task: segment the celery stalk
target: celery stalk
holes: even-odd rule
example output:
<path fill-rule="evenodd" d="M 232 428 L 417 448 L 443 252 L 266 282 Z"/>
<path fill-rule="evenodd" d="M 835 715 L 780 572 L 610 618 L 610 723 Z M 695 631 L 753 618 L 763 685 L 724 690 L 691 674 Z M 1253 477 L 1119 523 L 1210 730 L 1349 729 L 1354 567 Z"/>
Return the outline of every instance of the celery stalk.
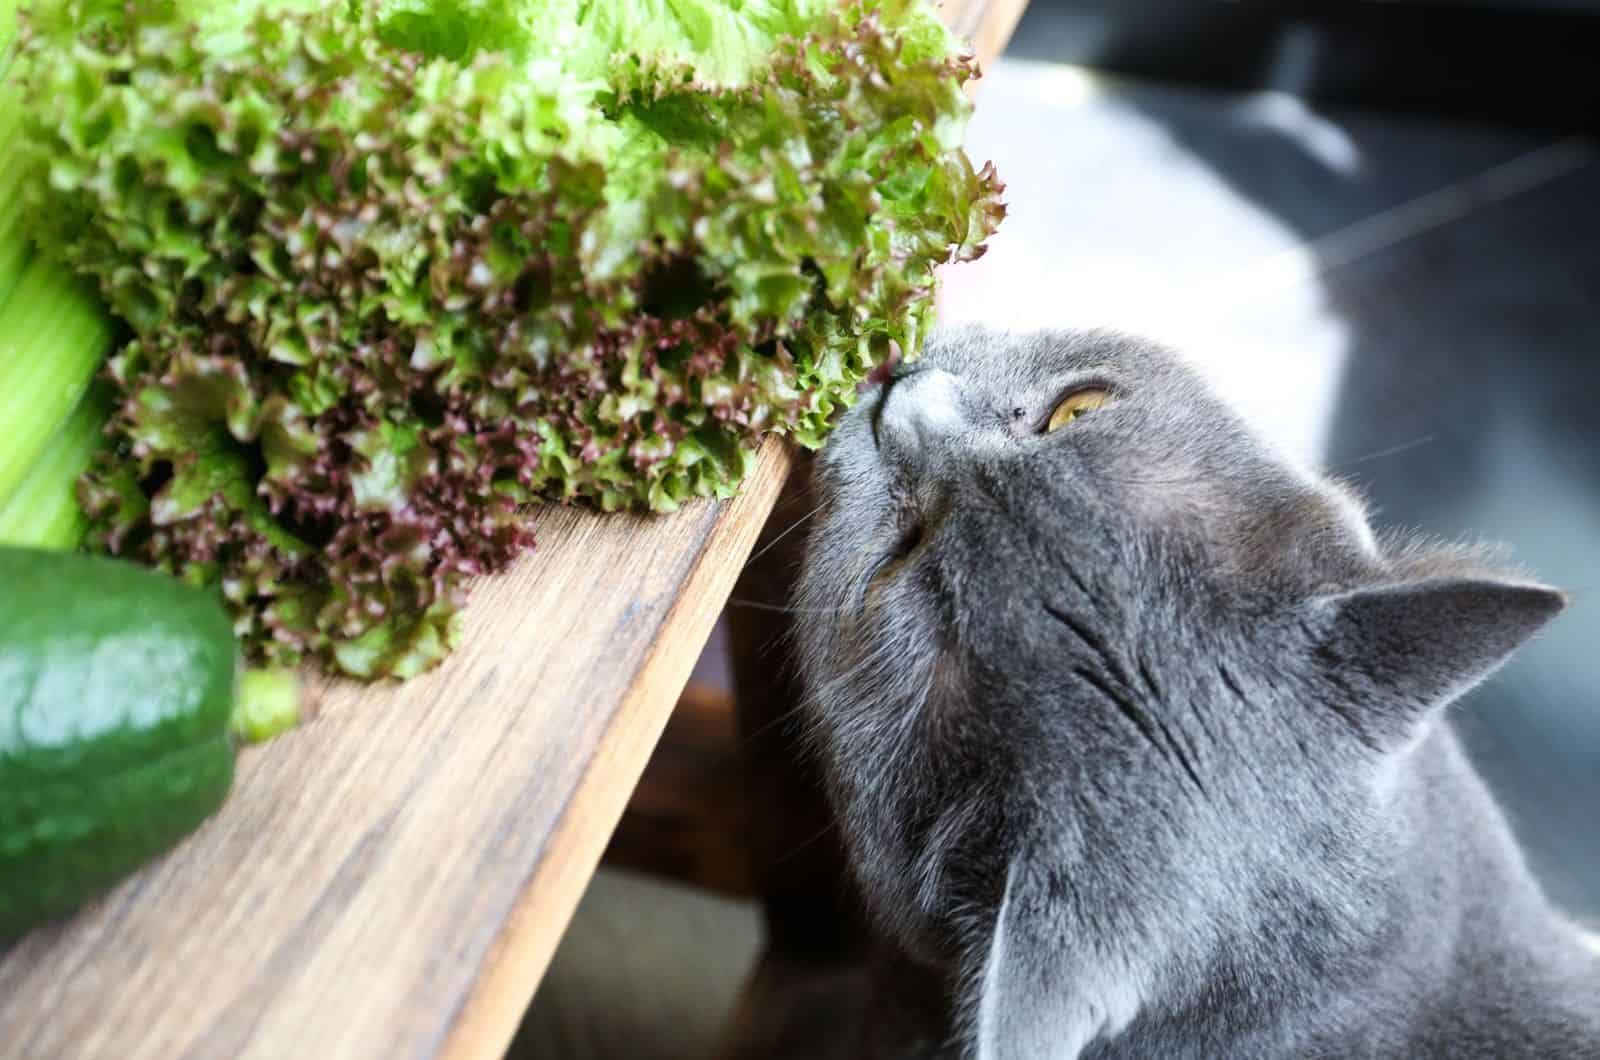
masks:
<path fill-rule="evenodd" d="M 112 333 L 109 320 L 88 289 L 61 266 L 35 254 L 0 311 L 0 423 L 4 444 L 0 449 L 0 505 L 6 504 L 46 449 L 50 441 L 89 386 L 109 345 Z"/>
<path fill-rule="evenodd" d="M 5 190 L 0 190 L 0 307 L 5 306 L 32 257 L 32 240 L 22 231 L 20 203 L 7 200 Z"/>
<path fill-rule="evenodd" d="M 103 430 L 111 409 L 110 395 L 100 388 L 92 389 L 72 412 L 8 502 L 0 507 L 0 545 L 67 550 L 79 546 L 88 525 L 76 497 L 76 482 L 104 441 Z"/>
<path fill-rule="evenodd" d="M 31 251 L 31 239 L 23 232 L 22 213 L 21 179 L 27 160 L 21 150 L 22 130 L 21 86 L 14 80 L 5 82 L 4 65 L 8 53 L 4 43 L 0 40 L 0 307 L 4 304 L 26 265 Z M 0 38 L 5 36 L 6 4 L 13 0 L 0 0 Z"/>
<path fill-rule="evenodd" d="M 10 61 L 10 46 L 16 31 L 17 15 L 21 0 L 0 0 L 0 77 L 3 77 Z"/>
<path fill-rule="evenodd" d="M 63 267 L 34 254 L 23 224 L 22 178 L 27 162 L 22 150 L 22 89 L 11 66 L 19 0 L 0 0 L 0 542 L 71 548 L 81 539 L 85 524 L 75 498 L 75 480 L 88 464 L 109 411 L 103 395 L 88 400 L 84 396 L 112 338 L 110 322 L 87 287 Z"/>
<path fill-rule="evenodd" d="M 4 306 L 17 282 L 31 259 L 31 241 L 22 236 L 20 232 L 7 233 L 4 228 L 4 218 L 0 216 L 0 306 Z M 0 213 L 4 213 L 4 207 L 0 205 Z"/>
<path fill-rule="evenodd" d="M 19 13 L 25 0 L 0 0 L 0 85 L 6 81 L 16 58 L 17 50 L 15 40 L 19 26 Z"/>

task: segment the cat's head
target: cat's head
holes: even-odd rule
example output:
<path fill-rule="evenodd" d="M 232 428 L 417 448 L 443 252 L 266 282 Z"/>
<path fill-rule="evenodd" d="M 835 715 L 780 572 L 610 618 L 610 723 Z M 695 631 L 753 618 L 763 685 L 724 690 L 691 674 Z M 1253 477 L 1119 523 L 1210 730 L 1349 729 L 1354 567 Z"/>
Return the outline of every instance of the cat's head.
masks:
<path fill-rule="evenodd" d="M 1394 763 L 1416 745 L 1437 709 L 1483 678 L 1563 606 L 1559 592 L 1495 571 L 1473 551 L 1376 538 L 1351 492 L 1285 461 L 1260 439 L 1170 350 L 1111 333 L 1006 334 L 970 328 L 937 333 L 918 362 L 901 368 L 845 417 L 816 463 L 818 510 L 797 599 L 797 626 L 813 721 L 858 870 L 909 936 L 968 904 L 987 901 L 1019 843 L 1046 846 L 1067 875 L 1113 891 L 1133 909 L 1143 888 L 1155 899 L 1201 910 L 1244 863 L 1293 874 L 1313 859 L 1360 858 Z"/>

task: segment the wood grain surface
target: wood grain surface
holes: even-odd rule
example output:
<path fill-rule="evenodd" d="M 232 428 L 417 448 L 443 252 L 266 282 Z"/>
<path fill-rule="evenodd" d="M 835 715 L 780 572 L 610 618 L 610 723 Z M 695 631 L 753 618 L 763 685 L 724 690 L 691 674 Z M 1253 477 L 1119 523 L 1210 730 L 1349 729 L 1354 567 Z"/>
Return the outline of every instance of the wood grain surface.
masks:
<path fill-rule="evenodd" d="M 74 918 L 26 936 L 0 959 L 0 1056 L 60 1060 L 83 1057 L 144 1058 L 496 1056 L 503 1051 L 787 473 L 790 454 L 772 438 L 739 499 L 724 504 L 696 503 L 669 517 L 602 515 L 575 508 L 550 508 L 537 523 L 540 547 L 505 574 L 475 587 L 461 648 L 438 670 L 400 686 L 326 682 L 309 689 L 317 717 L 285 738 L 242 752 L 238 778 L 226 807 L 180 847 Z"/>

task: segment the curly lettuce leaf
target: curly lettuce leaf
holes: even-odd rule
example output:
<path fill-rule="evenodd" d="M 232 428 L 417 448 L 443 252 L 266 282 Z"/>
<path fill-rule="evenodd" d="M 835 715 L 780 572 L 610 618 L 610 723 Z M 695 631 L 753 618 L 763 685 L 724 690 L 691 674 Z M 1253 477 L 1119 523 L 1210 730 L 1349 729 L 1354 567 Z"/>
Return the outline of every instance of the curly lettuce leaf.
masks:
<path fill-rule="evenodd" d="M 250 656 L 278 667 L 312 654 L 356 676 L 411 675 L 449 652 L 470 578 L 502 568 L 532 544 L 532 502 L 558 499 L 666 511 L 693 498 L 731 496 L 769 431 L 815 446 L 870 372 L 895 356 L 914 356 L 932 317 L 937 265 L 977 255 L 1002 214 L 993 172 L 975 170 L 959 147 L 972 63 L 922 2 L 829 3 L 417 0 L 326 8 L 310 3 L 139 2 L 125 6 L 78 6 L 80 34 L 25 34 L 27 127 L 39 242 L 90 277 L 135 335 L 108 367 L 119 398 L 113 441 L 80 490 L 101 547 L 222 585 Z"/>

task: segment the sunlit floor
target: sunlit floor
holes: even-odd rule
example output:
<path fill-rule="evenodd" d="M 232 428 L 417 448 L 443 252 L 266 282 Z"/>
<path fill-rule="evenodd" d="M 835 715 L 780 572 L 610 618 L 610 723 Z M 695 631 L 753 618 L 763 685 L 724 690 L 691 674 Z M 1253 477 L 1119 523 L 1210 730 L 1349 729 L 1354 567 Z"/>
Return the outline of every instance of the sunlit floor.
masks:
<path fill-rule="evenodd" d="M 1009 186 L 1010 216 L 985 259 L 947 272 L 943 316 L 1021 327 L 1107 325 L 1163 336 L 1194 356 L 1265 431 L 1306 461 L 1331 468 L 1368 491 L 1381 521 L 1444 535 L 1505 540 L 1536 574 L 1575 593 L 1568 615 L 1458 711 L 1465 733 L 1553 896 L 1577 913 L 1600 921 L 1600 651 L 1600 343 L 1600 145 L 1485 127 L 1371 114 L 1316 114 L 1288 97 L 1227 95 L 1101 80 L 1074 69 L 1002 60 L 988 75 L 969 140 L 975 160 L 994 159 Z M 755 911 L 608 873 L 590 892 L 529 1014 L 517 1055 L 555 1060 L 703 1058 L 759 940 Z"/>

